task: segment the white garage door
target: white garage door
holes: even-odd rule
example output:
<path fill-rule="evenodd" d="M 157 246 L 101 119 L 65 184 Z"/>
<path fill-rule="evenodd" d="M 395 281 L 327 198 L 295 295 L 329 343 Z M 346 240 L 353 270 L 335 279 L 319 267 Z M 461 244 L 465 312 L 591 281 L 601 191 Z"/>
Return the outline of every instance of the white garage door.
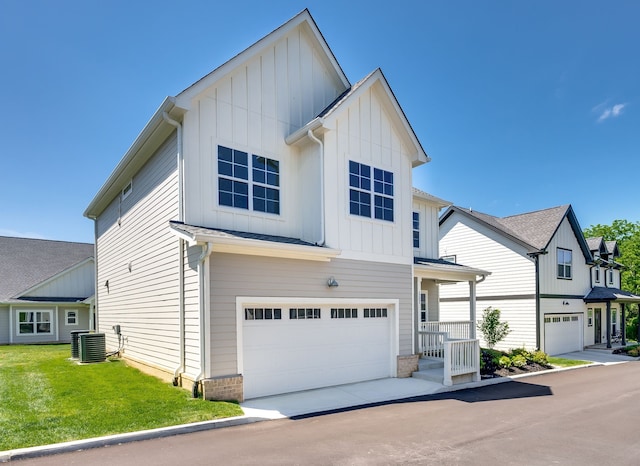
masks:
<path fill-rule="evenodd" d="M 268 307 L 243 307 L 243 361 L 244 395 L 246 399 L 347 383 L 390 377 L 393 365 L 392 355 L 393 307 L 369 306 L 315 306 L 291 305 L 276 307 L 272 305 Z"/>
<path fill-rule="evenodd" d="M 583 351 L 583 327 L 581 314 L 545 314 L 545 352 L 550 355 L 555 355 L 575 351 Z"/>

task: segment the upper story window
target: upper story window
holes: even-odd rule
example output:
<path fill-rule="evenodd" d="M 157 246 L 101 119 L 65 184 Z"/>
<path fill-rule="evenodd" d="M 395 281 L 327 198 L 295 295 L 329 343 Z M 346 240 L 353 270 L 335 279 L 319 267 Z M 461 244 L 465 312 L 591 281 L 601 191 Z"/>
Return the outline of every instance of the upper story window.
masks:
<path fill-rule="evenodd" d="M 419 212 L 413 212 L 413 221 L 412 225 L 413 229 L 413 247 L 415 248 L 419 248 L 420 246 L 420 235 L 419 224 L 420 226 L 419 217 Z"/>
<path fill-rule="evenodd" d="M 371 201 L 373 195 L 373 217 L 377 219 L 393 222 L 394 218 L 394 207 L 393 198 L 394 194 L 393 179 L 393 173 L 388 171 L 376 168 L 373 169 L 373 188 L 372 190 L 371 168 L 369 165 L 357 163 L 353 161 L 349 161 L 349 181 L 350 191 L 349 202 L 351 214 L 370 218 L 372 216 Z"/>
<path fill-rule="evenodd" d="M 595 282 L 598 283 L 600 282 L 600 267 L 598 264 L 595 269 Z"/>
<path fill-rule="evenodd" d="M 280 214 L 279 165 L 278 161 L 255 155 L 249 159 L 248 153 L 218 145 L 218 166 L 219 204 L 227 206 L 275 214 Z"/>
<path fill-rule="evenodd" d="M 614 273 L 613 269 L 608 269 L 608 282 L 609 284 L 613 284 L 614 282 Z"/>
<path fill-rule="evenodd" d="M 557 270 L 558 278 L 568 279 L 572 279 L 572 251 L 567 249 L 557 248 Z"/>

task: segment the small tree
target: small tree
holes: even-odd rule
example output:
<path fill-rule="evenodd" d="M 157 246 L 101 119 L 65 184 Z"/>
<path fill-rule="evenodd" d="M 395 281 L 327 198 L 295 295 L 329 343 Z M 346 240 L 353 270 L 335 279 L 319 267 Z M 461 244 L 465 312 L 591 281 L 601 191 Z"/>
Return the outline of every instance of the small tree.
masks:
<path fill-rule="evenodd" d="M 510 333 L 508 322 L 500 322 L 500 310 L 496 308 L 488 307 L 483 312 L 482 320 L 477 325 L 478 330 L 482 333 L 487 346 L 492 349 L 495 345 L 501 341 Z"/>

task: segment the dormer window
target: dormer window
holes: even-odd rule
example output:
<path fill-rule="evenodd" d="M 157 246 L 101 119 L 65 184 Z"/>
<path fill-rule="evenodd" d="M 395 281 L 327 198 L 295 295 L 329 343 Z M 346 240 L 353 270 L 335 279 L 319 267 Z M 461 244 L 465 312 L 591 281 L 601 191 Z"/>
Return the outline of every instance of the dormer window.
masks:
<path fill-rule="evenodd" d="M 598 264 L 595 269 L 595 282 L 598 283 L 600 282 L 600 267 Z"/>
<path fill-rule="evenodd" d="M 557 248 L 557 274 L 558 278 L 567 279 L 572 279 L 572 251 L 567 249 Z"/>
<path fill-rule="evenodd" d="M 614 282 L 614 273 L 613 269 L 608 269 L 608 282 L 611 286 Z"/>

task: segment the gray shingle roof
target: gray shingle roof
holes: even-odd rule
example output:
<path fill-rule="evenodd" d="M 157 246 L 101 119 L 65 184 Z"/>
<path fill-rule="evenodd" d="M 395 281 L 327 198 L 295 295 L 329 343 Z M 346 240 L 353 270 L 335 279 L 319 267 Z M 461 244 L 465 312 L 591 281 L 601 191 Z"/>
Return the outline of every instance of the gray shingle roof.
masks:
<path fill-rule="evenodd" d="M 17 297 L 23 292 L 45 281 L 94 255 L 94 248 L 93 244 L 0 236 L 0 302 L 5 302 Z"/>
<path fill-rule="evenodd" d="M 632 293 L 615 288 L 597 287 L 593 287 L 589 294 L 584 299 L 585 302 L 595 302 L 618 301 L 633 303 L 640 303 L 640 296 L 635 295 Z"/>
<path fill-rule="evenodd" d="M 295 238 L 271 235 L 253 233 L 222 229 L 202 227 L 186 224 L 176 221 L 170 221 L 171 226 L 175 228 L 183 231 L 193 236 L 214 236 L 232 238 L 239 238 L 256 240 L 279 243 L 307 246 L 320 247 L 313 243 L 308 242 Z"/>

